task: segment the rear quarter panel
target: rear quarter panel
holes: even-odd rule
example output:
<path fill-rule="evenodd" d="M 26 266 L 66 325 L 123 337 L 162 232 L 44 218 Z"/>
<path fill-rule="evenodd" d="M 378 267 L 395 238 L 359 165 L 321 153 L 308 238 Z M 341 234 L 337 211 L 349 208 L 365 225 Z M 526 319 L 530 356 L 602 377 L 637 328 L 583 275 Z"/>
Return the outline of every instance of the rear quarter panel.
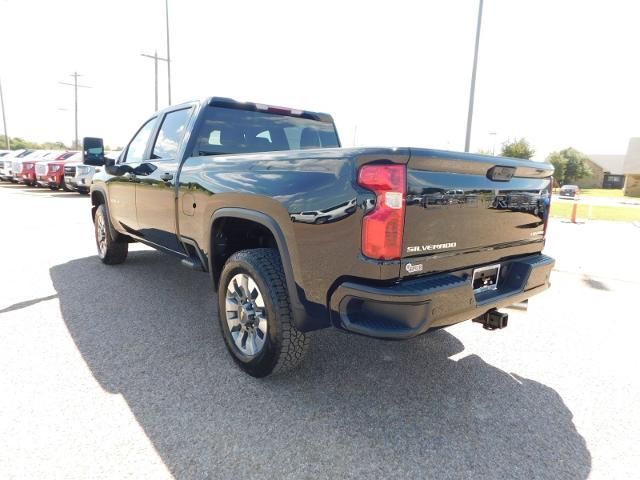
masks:
<path fill-rule="evenodd" d="M 377 280 L 384 274 L 380 263 L 364 259 L 361 254 L 361 224 L 367 200 L 374 198 L 372 193 L 359 187 L 356 182 L 358 165 L 376 159 L 404 164 L 408 158 L 407 152 L 393 149 L 318 149 L 246 155 L 192 157 L 184 160 L 179 177 L 178 192 L 178 222 L 180 236 L 195 240 L 205 254 L 209 255 L 211 220 L 216 210 L 227 207 L 243 208 L 263 213 L 275 220 L 284 234 L 298 291 L 306 298 L 300 299 L 326 306 L 328 293 L 339 278 L 358 277 Z M 396 263 L 390 276 L 397 276 L 400 265 Z"/>

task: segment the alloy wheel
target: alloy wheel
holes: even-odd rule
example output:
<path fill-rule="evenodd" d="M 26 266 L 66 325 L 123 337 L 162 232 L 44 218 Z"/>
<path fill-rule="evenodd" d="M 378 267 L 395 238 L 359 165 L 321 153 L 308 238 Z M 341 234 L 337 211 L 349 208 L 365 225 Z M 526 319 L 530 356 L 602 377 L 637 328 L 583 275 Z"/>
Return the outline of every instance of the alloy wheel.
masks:
<path fill-rule="evenodd" d="M 263 297 L 257 284 L 251 276 L 245 273 L 239 273 L 234 276 L 228 284 L 226 293 L 225 310 L 226 319 L 230 334 L 235 345 L 245 356 L 254 356 L 261 352 L 266 340 L 268 323 L 266 309 Z"/>
<path fill-rule="evenodd" d="M 107 236 L 105 220 L 103 215 L 98 215 L 96 219 L 96 233 L 99 251 L 101 256 L 105 257 L 107 248 Z"/>

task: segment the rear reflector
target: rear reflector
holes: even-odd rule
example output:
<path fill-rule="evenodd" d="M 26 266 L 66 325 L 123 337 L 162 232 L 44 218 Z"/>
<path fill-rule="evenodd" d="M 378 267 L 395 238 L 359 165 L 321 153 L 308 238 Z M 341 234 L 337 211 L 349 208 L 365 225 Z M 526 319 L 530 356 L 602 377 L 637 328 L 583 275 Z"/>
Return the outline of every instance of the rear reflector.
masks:
<path fill-rule="evenodd" d="M 360 169 L 358 179 L 359 185 L 376 193 L 377 200 L 375 208 L 364 217 L 362 229 L 362 251 L 365 256 L 380 260 L 393 260 L 400 259 L 402 251 L 403 230 L 405 213 L 406 169 L 405 165 L 365 165 Z"/>

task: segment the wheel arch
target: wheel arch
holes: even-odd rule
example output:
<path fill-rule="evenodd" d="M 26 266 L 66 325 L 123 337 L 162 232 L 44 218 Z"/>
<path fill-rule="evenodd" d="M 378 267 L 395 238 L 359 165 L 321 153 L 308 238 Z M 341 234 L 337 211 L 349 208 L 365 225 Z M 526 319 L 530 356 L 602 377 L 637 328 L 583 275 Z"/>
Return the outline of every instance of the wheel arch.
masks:
<path fill-rule="evenodd" d="M 214 247 L 215 243 L 215 225 L 222 219 L 238 219 L 253 222 L 268 230 L 272 236 L 281 259 L 294 318 L 298 329 L 302 331 L 307 331 L 328 326 L 328 322 L 319 322 L 311 317 L 305 308 L 306 300 L 300 297 L 305 295 L 303 289 L 299 287 L 294 274 L 293 262 L 285 233 L 274 218 L 262 212 L 250 209 L 231 207 L 224 207 L 215 211 L 210 219 L 209 230 L 209 244 L 208 267 L 217 290 L 221 267 L 216 267 L 214 259 L 215 255 Z"/>
<path fill-rule="evenodd" d="M 209 244 L 208 267 L 213 276 L 214 282 L 216 288 L 221 268 L 216 268 L 214 260 L 215 252 L 215 228 L 217 224 L 219 225 L 221 220 L 227 219 L 231 220 L 235 219 L 247 221 L 257 224 L 266 229 L 271 235 L 275 241 L 275 245 L 280 255 L 288 286 L 292 283 L 295 285 L 295 280 L 290 256 L 285 236 L 276 220 L 264 213 L 249 209 L 229 207 L 225 207 L 215 211 L 211 218 L 209 228 Z"/>
<path fill-rule="evenodd" d="M 106 199 L 106 196 L 102 190 L 98 189 L 91 189 L 90 194 L 92 206 L 91 212 L 92 216 L 92 220 L 95 216 L 95 213 L 99 205 L 105 204 L 105 208 L 109 208 L 108 207 Z"/>

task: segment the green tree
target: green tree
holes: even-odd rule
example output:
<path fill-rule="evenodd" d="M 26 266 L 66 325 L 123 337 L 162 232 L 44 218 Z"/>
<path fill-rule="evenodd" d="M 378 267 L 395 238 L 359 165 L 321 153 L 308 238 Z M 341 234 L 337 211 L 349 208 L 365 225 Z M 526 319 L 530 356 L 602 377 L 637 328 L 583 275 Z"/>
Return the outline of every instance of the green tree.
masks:
<path fill-rule="evenodd" d="M 553 152 L 547 157 L 547 161 L 555 167 L 554 177 L 560 185 L 575 183 L 581 179 L 593 175 L 586 162 L 589 158 L 581 152 L 571 147 L 570 147 L 557 152 Z"/>
<path fill-rule="evenodd" d="M 508 140 L 502 144 L 501 156 L 508 157 L 526 159 L 530 159 L 535 155 L 535 150 L 523 136 L 522 138 L 518 139 Z"/>
<path fill-rule="evenodd" d="M 40 143 L 26 140 L 19 137 L 10 137 L 10 144 L 12 150 L 24 149 L 32 149 L 55 150 L 66 150 L 70 148 L 62 142 L 44 142 Z M 6 148 L 6 143 L 3 136 L 0 139 L 0 148 Z"/>
<path fill-rule="evenodd" d="M 492 155 L 492 151 L 488 149 L 486 149 L 480 148 L 476 153 L 483 155 Z"/>
<path fill-rule="evenodd" d="M 555 181 L 560 185 L 564 183 L 564 180 L 566 168 L 566 159 L 562 156 L 560 152 L 553 152 L 548 155 L 546 161 L 554 166 L 554 172 L 553 176 Z"/>

